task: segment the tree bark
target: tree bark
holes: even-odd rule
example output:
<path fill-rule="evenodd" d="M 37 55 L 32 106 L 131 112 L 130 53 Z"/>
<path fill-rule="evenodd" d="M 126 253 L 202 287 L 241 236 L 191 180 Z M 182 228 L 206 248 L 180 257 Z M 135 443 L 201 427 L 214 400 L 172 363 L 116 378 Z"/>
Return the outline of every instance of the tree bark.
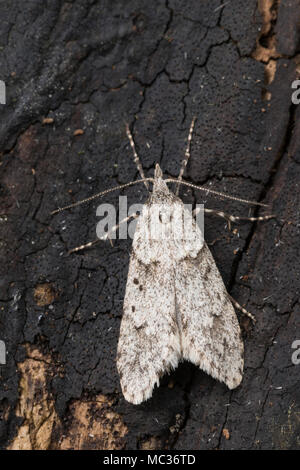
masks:
<path fill-rule="evenodd" d="M 24 2 L 13 0 L 7 4 L 1 1 L 0 52 L 0 78 L 6 84 L 6 104 L 0 104 L 1 200 L 1 229 L 0 337 L 7 349 L 6 364 L 0 365 L 0 447 L 6 449 L 300 449 L 299 366 L 292 359 L 296 339 L 300 341 L 299 280 L 299 246 L 300 110 L 292 101 L 292 82 L 299 77 L 299 0 L 273 0 L 195 1 L 78 1 Z M 186 361 L 163 379 L 150 400 L 137 407 L 126 402 L 121 393 L 115 360 L 131 243 L 131 239 L 98 244 L 94 248 L 66 257 L 69 249 L 95 239 L 96 207 L 101 201 L 118 206 L 118 192 L 52 217 L 50 211 L 138 177 L 125 131 L 125 121 L 130 124 L 146 175 L 151 177 L 157 161 L 166 175 L 177 177 L 184 154 L 189 125 L 194 114 L 197 118 L 191 149 L 191 157 L 184 176 L 187 181 L 270 205 L 269 209 L 254 208 L 251 215 L 276 214 L 276 218 L 262 223 L 239 223 L 230 232 L 221 218 L 205 217 L 205 236 L 230 294 L 258 319 L 255 325 L 241 316 L 241 325 L 245 347 L 245 367 L 243 383 L 233 392 Z M 183 202 L 204 203 L 208 207 L 247 217 L 250 208 L 233 201 L 218 199 L 181 188 Z M 128 197 L 128 206 L 146 201 L 147 192 L 141 184 L 120 193 Z"/>

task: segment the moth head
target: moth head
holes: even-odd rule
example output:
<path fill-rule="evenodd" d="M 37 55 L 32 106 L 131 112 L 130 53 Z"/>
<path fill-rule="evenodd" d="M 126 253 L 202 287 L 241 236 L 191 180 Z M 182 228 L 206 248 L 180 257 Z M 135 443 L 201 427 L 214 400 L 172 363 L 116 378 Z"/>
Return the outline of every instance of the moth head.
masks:
<path fill-rule="evenodd" d="M 161 178 L 163 177 L 163 173 L 158 163 L 156 163 L 154 174 L 154 178 L 157 179 L 157 178 Z"/>
<path fill-rule="evenodd" d="M 176 196 L 171 192 L 170 191 L 164 179 L 163 181 L 163 173 L 158 163 L 155 167 L 154 176 L 153 189 L 150 197 L 150 201 L 153 203 L 171 203 L 177 200 Z"/>

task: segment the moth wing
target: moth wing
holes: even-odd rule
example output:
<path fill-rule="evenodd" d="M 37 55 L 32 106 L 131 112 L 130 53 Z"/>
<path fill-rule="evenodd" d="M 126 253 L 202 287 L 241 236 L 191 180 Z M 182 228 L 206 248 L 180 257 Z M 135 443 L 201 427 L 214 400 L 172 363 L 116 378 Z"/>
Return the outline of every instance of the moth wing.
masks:
<path fill-rule="evenodd" d="M 181 332 L 182 348 L 182 356 L 196 365 L 213 377 L 224 383 L 231 389 L 236 388 L 240 383 L 242 379 L 244 361 L 243 356 L 243 344 L 238 319 L 228 295 L 223 281 L 206 242 L 196 259 L 186 259 L 178 263 L 175 275 L 175 289 L 177 305 L 179 313 L 178 318 L 179 327 Z"/>
<path fill-rule="evenodd" d="M 172 270 L 164 269 L 161 264 L 157 270 L 158 263 L 143 264 L 133 251 L 130 260 L 128 277 L 124 302 L 123 315 L 121 323 L 117 357 L 117 365 L 123 394 L 126 400 L 134 404 L 138 404 L 151 397 L 154 386 L 159 384 L 160 376 L 169 370 L 176 367 L 181 355 L 180 336 L 176 319 L 174 275 Z"/>

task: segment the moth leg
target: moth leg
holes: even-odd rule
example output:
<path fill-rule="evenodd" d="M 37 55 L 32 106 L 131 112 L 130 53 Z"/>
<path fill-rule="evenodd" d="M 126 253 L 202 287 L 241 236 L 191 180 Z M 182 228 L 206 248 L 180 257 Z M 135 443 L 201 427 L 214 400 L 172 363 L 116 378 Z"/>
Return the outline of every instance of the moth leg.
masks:
<path fill-rule="evenodd" d="M 142 179 L 144 180 L 146 179 L 144 173 L 142 165 L 138 156 L 132 134 L 131 133 L 128 123 L 126 123 L 126 131 L 132 150 L 133 150 L 134 160 L 135 163 Z M 148 181 L 144 181 L 144 183 L 148 191 L 149 191 L 149 186 Z"/>
<path fill-rule="evenodd" d="M 112 244 L 112 240 L 110 239 L 110 235 L 118 229 L 120 225 L 130 220 L 131 219 L 136 219 L 140 214 L 137 212 L 134 213 L 125 218 L 118 224 L 112 227 L 112 229 L 105 234 L 105 235 L 100 238 L 97 238 L 97 239 L 86 244 L 81 245 L 70 250 L 69 249 L 68 255 L 72 254 L 72 253 L 80 251 L 91 247 L 103 240 L 105 241 L 105 240 L 109 239 L 111 244 Z"/>
<path fill-rule="evenodd" d="M 227 221 L 228 225 L 228 229 L 231 230 L 231 222 L 244 221 L 249 221 L 253 222 L 260 221 L 268 220 L 275 217 L 275 215 L 270 215 L 255 217 L 243 217 L 235 216 L 225 213 L 222 211 L 216 211 L 218 210 L 203 208 L 205 209 L 198 208 L 193 211 L 194 216 L 202 210 L 206 213 L 215 215 L 223 218 Z"/>
<path fill-rule="evenodd" d="M 81 245 L 72 249 L 68 251 L 68 255 L 72 254 L 72 253 L 80 251 L 91 247 L 100 241 L 101 240 L 97 239 L 95 240 L 90 242 L 86 244 Z"/>
<path fill-rule="evenodd" d="M 184 171 L 187 165 L 188 161 L 190 157 L 190 145 L 192 137 L 196 117 L 193 117 L 190 128 L 188 138 L 187 147 L 185 153 L 185 157 L 182 163 L 179 175 L 178 177 L 175 194 L 178 195 L 180 186 L 180 182 L 181 182 Z"/>
<path fill-rule="evenodd" d="M 249 312 L 236 301 L 235 300 L 233 297 L 228 294 L 229 297 L 234 307 L 241 311 L 243 314 L 250 318 L 253 322 L 254 323 L 256 323 L 256 319 L 254 315 Z"/>

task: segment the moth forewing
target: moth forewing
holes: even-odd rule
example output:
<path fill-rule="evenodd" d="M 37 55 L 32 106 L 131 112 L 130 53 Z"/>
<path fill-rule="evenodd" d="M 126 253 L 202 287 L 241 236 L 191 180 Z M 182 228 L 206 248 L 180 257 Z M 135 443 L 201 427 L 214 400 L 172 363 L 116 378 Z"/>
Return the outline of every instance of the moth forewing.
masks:
<path fill-rule="evenodd" d="M 228 295 L 224 283 L 208 247 L 205 242 L 196 259 L 184 259 L 179 263 L 175 275 L 175 292 L 179 314 L 182 351 L 182 358 L 190 361 L 216 379 L 224 383 L 231 389 L 236 388 L 242 380 L 244 363 L 243 354 L 244 349 L 240 328 L 236 314 Z"/>

